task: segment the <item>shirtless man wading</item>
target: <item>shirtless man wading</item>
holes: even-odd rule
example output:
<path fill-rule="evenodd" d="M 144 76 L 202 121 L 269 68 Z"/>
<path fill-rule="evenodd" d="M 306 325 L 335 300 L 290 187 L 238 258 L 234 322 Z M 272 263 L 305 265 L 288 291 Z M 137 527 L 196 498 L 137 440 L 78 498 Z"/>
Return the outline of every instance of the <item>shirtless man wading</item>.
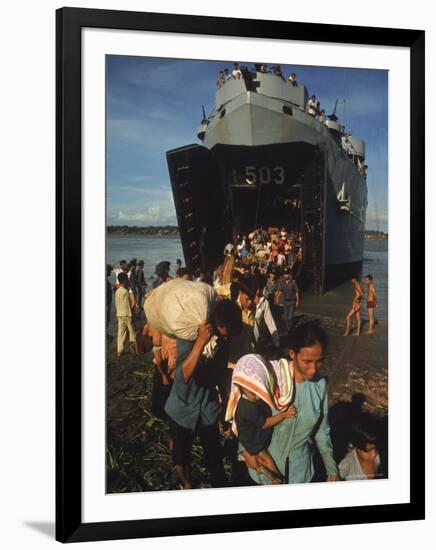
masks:
<path fill-rule="evenodd" d="M 377 302 L 377 298 L 376 289 L 373 283 L 373 279 L 372 275 L 368 275 L 364 278 L 367 285 L 367 304 L 369 323 L 368 330 L 366 334 L 370 335 L 374 334 L 375 317 L 374 316 L 374 308 L 378 307 Z"/>
<path fill-rule="evenodd" d="M 355 293 L 354 298 L 351 309 L 347 315 L 346 320 L 346 328 L 343 336 L 348 336 L 350 332 L 350 327 L 352 318 L 354 315 L 356 316 L 357 326 L 356 336 L 360 335 L 361 321 L 360 313 L 361 305 L 361 301 L 364 294 L 364 291 L 357 277 L 353 276 L 351 279 Z"/>

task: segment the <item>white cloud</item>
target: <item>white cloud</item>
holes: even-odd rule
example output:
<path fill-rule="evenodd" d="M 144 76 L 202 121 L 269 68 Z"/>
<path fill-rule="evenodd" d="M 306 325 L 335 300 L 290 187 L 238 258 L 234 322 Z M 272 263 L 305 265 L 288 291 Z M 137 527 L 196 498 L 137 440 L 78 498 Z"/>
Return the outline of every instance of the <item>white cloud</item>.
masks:
<path fill-rule="evenodd" d="M 120 222 L 140 222 L 155 223 L 160 221 L 160 206 L 157 205 L 149 207 L 145 212 L 139 212 L 127 213 L 120 210 L 117 216 L 117 220 Z"/>
<path fill-rule="evenodd" d="M 170 211 L 162 212 L 161 205 L 152 205 L 141 211 L 132 212 L 120 210 L 118 212 L 115 216 L 109 214 L 108 219 L 108 223 L 123 224 L 123 225 L 136 224 L 165 225 L 173 225 L 177 224 L 175 215 Z"/>
<path fill-rule="evenodd" d="M 133 182 L 146 182 L 155 181 L 156 179 L 156 177 L 151 175 L 141 175 L 137 176 L 133 176 L 129 178 L 128 179 Z"/>
<path fill-rule="evenodd" d="M 387 231 L 388 227 L 388 214 L 387 210 L 368 207 L 366 215 L 366 229 L 375 229 L 385 231 Z"/>
<path fill-rule="evenodd" d="M 148 214 L 151 216 L 155 216 L 158 218 L 160 215 L 160 206 L 156 205 L 148 208 Z"/>
<path fill-rule="evenodd" d="M 144 221 L 146 217 L 146 214 L 142 213 L 127 213 L 127 214 L 121 211 L 119 211 L 117 218 L 120 221 Z"/>

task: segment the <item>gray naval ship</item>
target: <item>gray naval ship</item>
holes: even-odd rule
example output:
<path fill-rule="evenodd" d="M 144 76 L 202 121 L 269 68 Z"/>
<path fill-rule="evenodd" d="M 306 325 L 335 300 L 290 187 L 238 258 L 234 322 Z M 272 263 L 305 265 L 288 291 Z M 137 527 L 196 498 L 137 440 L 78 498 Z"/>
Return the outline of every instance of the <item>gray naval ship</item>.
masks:
<path fill-rule="evenodd" d="M 259 227 L 283 227 L 303 234 L 303 282 L 317 293 L 360 270 L 362 265 L 367 197 L 365 142 L 345 132 L 334 112 L 327 116 L 310 107 L 310 97 L 304 83 L 287 81 L 282 76 L 265 71 L 264 67 L 257 64 L 253 70 L 241 67 L 236 77 L 218 81 L 215 108 L 209 117 L 203 116 L 197 135 L 201 143 L 184 146 L 167 152 L 167 160 L 185 260 L 188 267 L 212 269 L 221 263 L 225 245 Z"/>

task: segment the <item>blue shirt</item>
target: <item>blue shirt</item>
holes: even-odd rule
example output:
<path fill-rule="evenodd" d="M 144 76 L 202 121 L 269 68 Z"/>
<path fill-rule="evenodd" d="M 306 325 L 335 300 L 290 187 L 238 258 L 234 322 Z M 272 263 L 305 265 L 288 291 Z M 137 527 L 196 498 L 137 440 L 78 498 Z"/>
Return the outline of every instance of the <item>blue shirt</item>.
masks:
<path fill-rule="evenodd" d="M 318 377 L 313 380 L 295 384 L 295 399 L 294 403 L 297 409 L 297 417 L 286 419 L 274 427 L 271 442 L 268 449 L 282 475 L 287 477 L 287 483 L 305 483 L 310 482 L 314 474 L 314 470 L 311 447 L 309 443 L 311 438 L 315 440 L 325 466 L 327 475 L 338 475 L 338 470 L 333 457 L 333 450 L 330 435 L 330 428 L 328 420 L 328 398 L 326 382 L 325 378 Z M 269 484 L 272 482 L 263 474 L 259 474 L 254 470 L 249 469 L 249 473 L 256 482 L 262 484 Z"/>
<path fill-rule="evenodd" d="M 280 299 L 280 305 L 288 304 L 296 302 L 296 294 L 299 290 L 297 285 L 295 281 L 290 278 L 287 283 L 284 278 L 279 281 L 277 288 L 278 291 L 282 292 L 282 295 Z"/>
<path fill-rule="evenodd" d="M 218 340 L 218 346 L 213 359 L 201 355 L 193 374 L 186 383 L 183 374 L 182 365 L 194 346 L 195 342 L 182 339 L 177 339 L 177 358 L 174 381 L 171 391 L 165 406 L 165 411 L 172 420 L 184 428 L 195 430 L 199 420 L 203 426 L 210 426 L 218 422 L 220 411 L 220 406 L 217 389 L 223 382 L 228 360 L 228 344 L 223 340 Z"/>

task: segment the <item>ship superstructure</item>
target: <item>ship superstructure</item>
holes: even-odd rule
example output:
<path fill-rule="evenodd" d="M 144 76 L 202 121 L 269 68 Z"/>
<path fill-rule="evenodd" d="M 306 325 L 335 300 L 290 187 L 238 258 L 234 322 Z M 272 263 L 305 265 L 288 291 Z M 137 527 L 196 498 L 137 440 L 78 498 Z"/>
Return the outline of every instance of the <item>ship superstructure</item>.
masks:
<path fill-rule="evenodd" d="M 242 67 L 237 78 L 231 77 L 217 84 L 215 108 L 209 117 L 204 116 L 196 135 L 201 142 L 168 151 L 167 158 L 186 265 L 192 268 L 201 266 L 211 270 L 222 261 L 222 252 L 225 245 L 261 226 L 283 227 L 303 233 L 305 278 L 318 292 L 324 288 L 326 281 L 342 277 L 359 270 L 362 261 L 367 200 L 365 142 L 345 132 L 335 113 L 328 116 L 309 108 L 310 99 L 306 85 L 290 82 L 281 76 L 261 70 L 257 65 L 255 71 Z"/>

